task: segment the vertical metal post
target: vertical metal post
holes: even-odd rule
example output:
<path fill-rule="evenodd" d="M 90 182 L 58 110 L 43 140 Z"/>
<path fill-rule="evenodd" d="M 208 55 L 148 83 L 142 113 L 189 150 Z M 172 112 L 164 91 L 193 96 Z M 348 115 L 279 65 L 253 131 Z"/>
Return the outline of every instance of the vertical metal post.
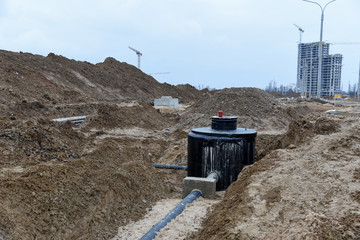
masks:
<path fill-rule="evenodd" d="M 322 12 L 321 17 L 320 37 L 319 48 L 319 55 L 318 60 L 319 58 L 318 73 L 317 91 L 317 94 L 316 96 L 319 100 L 321 97 L 321 91 L 322 73 L 322 60 L 323 50 L 322 52 L 323 46 L 322 42 L 323 34 L 323 29 L 324 13 L 324 9 L 321 8 Z"/>
<path fill-rule="evenodd" d="M 136 54 L 138 55 L 138 69 L 140 69 L 140 58 L 142 54 L 138 54 L 140 53 Z"/>
<path fill-rule="evenodd" d="M 323 44 L 322 43 L 323 33 L 323 29 L 324 13 L 326 6 L 333 2 L 337 0 L 333 0 L 329 2 L 323 7 L 319 4 L 316 2 L 311 1 L 307 0 L 303 0 L 303 1 L 313 3 L 319 6 L 321 10 L 321 21 L 320 34 L 319 51 L 318 49 L 319 53 L 318 73 L 317 92 L 316 97 L 319 98 L 321 97 L 321 90 L 322 72 L 322 48 Z"/>

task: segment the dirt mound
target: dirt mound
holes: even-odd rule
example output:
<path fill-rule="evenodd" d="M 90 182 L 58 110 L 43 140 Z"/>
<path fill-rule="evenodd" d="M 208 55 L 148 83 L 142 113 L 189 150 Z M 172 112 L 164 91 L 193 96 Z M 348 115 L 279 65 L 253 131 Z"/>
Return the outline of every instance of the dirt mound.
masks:
<path fill-rule="evenodd" d="M 150 105 L 142 102 L 134 102 L 124 106 L 119 106 L 115 104 L 101 104 L 96 107 L 95 113 L 89 114 L 84 122 L 81 127 L 86 128 L 106 129 L 125 128 L 132 128 L 136 127 L 139 128 L 157 130 L 162 129 L 172 123 L 159 112 Z"/>
<path fill-rule="evenodd" d="M 313 121 L 311 121 L 311 118 L 316 116 L 310 116 L 310 117 L 299 120 L 294 121 L 290 124 L 287 132 L 285 136 L 286 139 L 285 142 L 286 145 L 293 144 L 297 145 L 303 143 L 307 138 L 312 137 L 317 134 L 328 135 L 339 131 L 340 127 L 339 119 L 336 120 L 334 119 L 323 116 L 317 118 Z"/>
<path fill-rule="evenodd" d="M 218 111 L 222 110 L 225 116 L 238 116 L 238 127 L 254 128 L 259 130 L 266 129 L 278 129 L 276 130 L 286 129 L 288 125 L 292 120 L 300 115 L 294 108 L 288 107 L 263 90 L 255 88 L 231 88 L 227 89 L 219 90 L 206 100 L 200 103 L 191 110 L 183 118 L 183 125 L 192 125 L 195 127 L 209 126 L 211 122 L 211 116 L 216 116 Z"/>
<path fill-rule="evenodd" d="M 4 104 L 27 102 L 38 102 L 43 105 L 52 105 L 62 103 L 75 103 L 99 101 L 115 101 L 129 99 L 139 100 L 150 102 L 155 98 L 159 98 L 162 96 L 171 96 L 179 98 L 181 102 L 187 102 L 203 98 L 203 93 L 188 85 L 181 85 L 178 87 L 167 84 L 162 84 L 158 82 L 152 77 L 144 73 L 135 67 L 126 63 L 120 62 L 112 58 L 108 58 L 102 63 L 94 64 L 72 60 L 51 53 L 46 57 L 25 53 L 17 53 L 6 51 L 0 51 L 0 97 Z"/>
<path fill-rule="evenodd" d="M 228 88 L 219 91 L 206 101 L 205 101 L 196 109 L 201 113 L 209 115 L 216 115 L 217 110 L 221 110 L 228 115 L 239 113 L 246 116 L 258 116 L 261 111 L 265 113 L 270 112 L 274 109 L 273 106 L 278 105 L 277 101 L 263 90 L 255 88 Z"/>
<path fill-rule="evenodd" d="M 318 134 L 330 134 L 339 131 L 340 127 L 340 124 L 334 120 L 325 117 L 321 117 L 317 119 L 314 125 L 314 132 Z"/>
<path fill-rule="evenodd" d="M 286 97 L 282 94 L 278 92 L 269 92 L 270 95 L 276 98 L 283 98 Z"/>
<path fill-rule="evenodd" d="M 32 238 L 43 239 L 96 239 L 110 238 L 116 231 L 119 226 L 130 220 L 135 220 L 144 214 L 145 209 L 152 202 L 159 199 L 172 191 L 172 187 L 164 182 L 164 175 L 158 172 L 152 167 L 146 151 L 139 149 L 135 146 L 122 145 L 115 141 L 107 141 L 94 151 L 86 156 L 66 162 L 55 162 L 51 164 L 42 163 L 31 167 L 18 167 L 2 169 L 0 173 L 0 197 L 1 201 L 0 214 L 1 218 L 0 225 L 0 230 L 8 239 L 28 239 Z M 132 154 L 135 150 L 136 154 Z"/>
<path fill-rule="evenodd" d="M 111 76 L 108 81 L 111 87 L 121 90 L 121 95 L 129 99 L 135 99 L 151 101 L 155 98 L 159 98 L 162 96 L 171 96 L 179 99 L 180 102 L 188 102 L 202 98 L 202 94 L 196 89 L 188 84 L 186 85 L 173 86 L 167 83 L 161 84 L 155 80 L 152 76 L 145 74 L 135 67 L 126 63 L 120 62 L 113 58 L 108 57 L 103 63 L 99 63 L 94 65 Z M 115 86 L 114 83 L 118 83 Z"/>
<path fill-rule="evenodd" d="M 25 122 L 19 121 L 2 121 L 0 129 L 0 143 L 2 155 L 0 162 L 0 167 L 8 167 L 21 166 L 23 167 L 53 160 L 64 162 L 74 159 L 79 158 L 85 154 L 83 147 L 85 142 L 84 136 L 80 133 L 74 131 L 71 124 L 63 124 L 56 126 L 56 123 L 45 120 L 30 120 Z"/>
<path fill-rule="evenodd" d="M 298 145 L 303 143 L 311 138 L 317 134 L 327 135 L 339 131 L 340 127 L 339 121 L 334 119 L 329 118 L 329 116 L 308 115 L 308 116 L 303 118 L 292 121 L 289 125 L 288 129 L 285 133 L 281 134 L 266 134 L 259 133 L 256 139 L 256 160 L 259 160 L 268 154 L 272 151 L 277 149 L 290 148 L 294 148 Z"/>
<path fill-rule="evenodd" d="M 173 96 L 178 96 L 180 100 L 183 98 L 185 103 L 190 101 L 196 101 L 194 102 L 200 101 L 206 99 L 212 95 L 214 91 L 210 91 L 206 88 L 199 91 L 199 90 L 188 84 L 178 84 L 180 85 L 176 85 L 177 93 Z"/>
<path fill-rule="evenodd" d="M 85 112 L 90 113 L 84 123 L 79 126 L 75 126 L 69 122 L 63 123 L 56 123 L 47 119 L 41 119 L 41 113 L 30 121 L 18 120 L 31 112 L 35 115 L 36 109 L 43 109 L 42 104 L 23 102 L 15 106 L 13 120 L 4 115 L 0 120 L 0 149 L 2 156 L 0 163 L 0 238 L 9 239 L 29 238 L 46 239 L 108 239 L 116 233 L 118 227 L 132 220 L 136 220 L 145 214 L 145 209 L 161 198 L 178 193 L 181 181 L 176 173 L 167 174 L 154 168 L 151 164 L 160 158 L 169 144 L 159 137 L 135 136 L 105 136 L 100 129 L 112 130 L 119 128 L 139 128 L 141 132 L 147 130 L 155 135 L 155 129 L 161 129 L 172 123 L 150 105 L 142 102 L 131 102 L 119 104 L 80 104 L 59 106 L 48 111 L 50 115 L 55 114 L 57 109 L 61 114 L 72 114 Z M 21 116 L 21 106 L 28 112 Z M 91 132 L 93 127 L 101 132 Z"/>

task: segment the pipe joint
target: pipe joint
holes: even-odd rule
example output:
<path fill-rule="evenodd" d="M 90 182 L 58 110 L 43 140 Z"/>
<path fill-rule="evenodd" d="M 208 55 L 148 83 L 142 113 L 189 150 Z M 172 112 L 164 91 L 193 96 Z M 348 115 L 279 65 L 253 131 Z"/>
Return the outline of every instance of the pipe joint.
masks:
<path fill-rule="evenodd" d="M 210 172 L 208 176 L 206 177 L 209 179 L 215 179 L 217 183 L 217 181 L 218 181 L 220 177 L 218 173 L 214 172 Z"/>

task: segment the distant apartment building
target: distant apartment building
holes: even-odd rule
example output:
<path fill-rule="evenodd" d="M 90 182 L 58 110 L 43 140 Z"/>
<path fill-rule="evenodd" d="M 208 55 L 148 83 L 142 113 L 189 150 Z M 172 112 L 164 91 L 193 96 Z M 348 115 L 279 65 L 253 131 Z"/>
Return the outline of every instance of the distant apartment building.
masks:
<path fill-rule="evenodd" d="M 319 51 L 319 42 L 315 42 L 313 43 L 302 43 L 298 45 L 298 58 L 297 81 L 297 92 L 300 92 L 302 97 L 317 96 L 318 90 L 318 78 L 319 56 L 318 49 Z M 340 54 L 329 55 L 329 43 L 322 43 L 322 69 L 320 89 L 320 97 L 328 96 L 332 96 L 341 93 L 341 77 L 342 59 L 342 55 Z"/>

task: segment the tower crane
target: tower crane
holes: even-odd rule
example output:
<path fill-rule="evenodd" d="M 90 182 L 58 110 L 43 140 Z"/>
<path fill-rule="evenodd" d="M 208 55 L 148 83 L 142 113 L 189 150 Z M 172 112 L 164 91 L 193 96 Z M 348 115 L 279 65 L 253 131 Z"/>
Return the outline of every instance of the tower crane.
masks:
<path fill-rule="evenodd" d="M 143 54 L 139 51 L 129 46 L 129 48 L 135 52 L 137 54 L 138 58 L 138 67 L 140 70 L 140 58 L 142 55 Z"/>
<path fill-rule="evenodd" d="M 299 42 L 301 45 L 302 39 L 302 34 L 304 31 L 301 27 L 296 24 L 293 25 L 297 28 L 298 28 L 300 34 L 300 38 Z"/>

